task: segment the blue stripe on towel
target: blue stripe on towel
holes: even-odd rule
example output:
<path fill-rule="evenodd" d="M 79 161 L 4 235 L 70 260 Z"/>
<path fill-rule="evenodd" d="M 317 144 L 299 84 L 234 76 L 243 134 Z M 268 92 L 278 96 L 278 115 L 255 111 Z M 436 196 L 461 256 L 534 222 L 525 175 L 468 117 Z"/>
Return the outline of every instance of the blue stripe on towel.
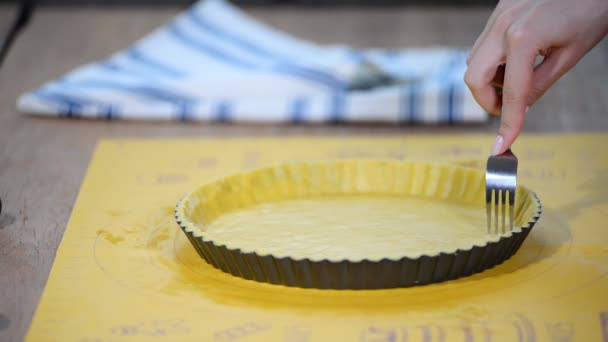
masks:
<path fill-rule="evenodd" d="M 227 122 L 231 121 L 231 116 L 233 109 L 233 103 L 230 101 L 222 101 L 220 102 L 219 102 L 215 109 L 216 113 L 215 114 L 216 119 L 220 122 Z"/>
<path fill-rule="evenodd" d="M 105 80 L 95 80 L 91 80 L 68 82 L 63 83 L 62 86 L 68 88 L 77 88 L 81 89 L 86 88 L 92 88 L 111 89 L 128 92 L 137 95 L 150 99 L 160 101 L 180 104 L 183 103 L 194 103 L 196 99 L 171 91 L 154 87 L 136 85 L 134 86 L 125 84 L 120 82 Z"/>
<path fill-rule="evenodd" d="M 190 11 L 187 16 L 193 24 L 204 31 L 206 31 L 222 38 L 223 40 L 232 42 L 235 45 L 240 46 L 256 54 L 273 59 L 282 59 L 287 57 L 279 56 L 275 52 L 271 52 L 260 47 L 260 46 L 226 31 L 212 24 L 204 18 L 199 16 L 194 11 Z"/>
<path fill-rule="evenodd" d="M 172 36 L 185 45 L 193 49 L 197 50 L 222 62 L 230 64 L 245 69 L 252 69 L 256 68 L 256 65 L 230 55 L 223 51 L 210 45 L 197 40 L 188 35 L 175 24 L 173 24 L 168 27 L 168 32 L 172 33 Z"/>
<path fill-rule="evenodd" d="M 409 113 L 408 109 L 409 109 L 408 103 L 410 94 L 409 93 L 409 86 L 403 86 L 399 88 L 399 93 L 398 97 L 399 101 L 398 108 L 398 121 L 399 123 L 403 123 L 409 121 Z"/>
<path fill-rule="evenodd" d="M 105 111 L 100 114 L 104 117 L 108 120 L 114 120 L 112 119 L 118 118 L 116 106 L 108 106 Z"/>
<path fill-rule="evenodd" d="M 110 71 L 114 73 L 120 73 L 125 75 L 134 76 L 138 78 L 145 77 L 143 78 L 148 78 L 150 74 L 136 71 L 136 70 L 125 68 L 119 65 L 112 61 L 106 61 L 96 65 L 106 71 Z"/>
<path fill-rule="evenodd" d="M 413 84 L 408 84 L 401 87 L 399 103 L 399 121 L 411 124 L 415 123 L 418 119 L 418 99 L 419 89 L 417 85 Z"/>
<path fill-rule="evenodd" d="M 419 107 L 419 89 L 418 85 L 412 84 L 409 88 L 408 110 L 409 122 L 411 124 L 417 123 L 419 119 L 418 120 L 419 115 L 418 111 Z"/>
<path fill-rule="evenodd" d="M 81 107 L 79 104 L 73 103 L 67 103 L 67 110 L 63 113 L 59 113 L 64 115 L 69 118 L 75 117 L 79 117 L 79 113 L 81 112 Z"/>
<path fill-rule="evenodd" d="M 79 117 L 82 112 L 82 108 L 86 106 L 90 106 L 100 108 L 105 108 L 109 105 L 81 98 L 74 96 L 68 96 L 54 93 L 46 91 L 39 91 L 33 94 L 35 96 L 46 101 L 50 101 L 58 105 L 58 115 L 68 117 Z"/>
<path fill-rule="evenodd" d="M 338 123 L 344 121 L 345 97 L 345 91 L 341 89 L 335 89 L 334 93 L 331 95 L 330 104 L 330 108 L 329 115 L 330 113 L 329 121 L 334 123 Z"/>
<path fill-rule="evenodd" d="M 308 108 L 309 104 L 309 99 L 305 97 L 297 97 L 291 101 L 289 110 L 292 122 L 297 123 L 303 122 L 305 118 L 305 113 Z"/>
<path fill-rule="evenodd" d="M 441 84 L 443 86 L 440 92 L 446 95 L 442 97 L 446 104 L 447 123 L 452 124 L 462 121 L 460 117 L 459 109 L 460 109 L 459 95 L 460 91 L 457 86 L 456 82 L 461 80 L 462 76 L 460 75 L 456 78 L 455 70 L 460 66 L 464 66 L 467 55 L 463 50 L 452 54 L 449 60 L 445 65 L 444 69 L 441 74 L 439 74 Z"/>
<path fill-rule="evenodd" d="M 447 121 L 450 125 L 454 123 L 454 109 L 455 101 L 454 103 L 455 97 L 455 91 L 454 84 L 452 83 L 451 82 L 447 89 Z"/>
<path fill-rule="evenodd" d="M 347 89 L 344 83 L 334 78 L 329 78 L 315 73 L 311 73 L 304 69 L 296 67 L 292 65 L 286 64 L 279 64 L 272 68 L 275 71 L 310 80 L 323 84 L 331 88 L 340 88 Z"/>
<path fill-rule="evenodd" d="M 460 123 L 464 122 L 462 111 L 463 107 L 462 100 L 463 102 L 462 95 L 463 88 L 454 82 L 452 81 L 447 84 L 440 89 L 440 94 L 439 98 L 440 104 L 440 115 L 439 122 L 443 123 L 452 124 Z"/>
<path fill-rule="evenodd" d="M 192 103 L 188 102 L 183 102 L 185 103 L 177 104 L 177 108 L 178 118 L 181 121 L 190 121 L 192 118 Z"/>
<path fill-rule="evenodd" d="M 463 87 L 458 84 L 459 83 L 453 83 L 454 93 L 453 106 L 453 110 L 454 122 L 457 123 L 463 123 L 464 121 L 463 108 L 464 110 L 463 103 Z"/>
<path fill-rule="evenodd" d="M 185 76 L 184 73 L 153 59 L 137 49 L 133 48 L 128 51 L 126 55 L 133 60 L 153 71 L 173 78 L 180 78 Z"/>
<path fill-rule="evenodd" d="M 314 68 L 300 66 L 296 64 L 285 62 L 288 57 L 279 55 L 275 52 L 269 51 L 261 46 L 236 35 L 236 34 L 228 32 L 212 24 L 204 18 L 196 15 L 195 11 L 190 11 L 188 16 L 196 27 L 220 37 L 238 47 L 256 55 L 270 59 L 279 63 L 271 69 L 276 71 L 290 74 L 296 76 L 314 80 L 321 83 L 326 84 L 331 87 L 340 86 L 347 87 L 345 84 L 331 74 Z M 224 52 L 224 56 L 228 56 L 228 53 Z M 233 59 L 236 57 L 232 56 L 229 58 Z"/>

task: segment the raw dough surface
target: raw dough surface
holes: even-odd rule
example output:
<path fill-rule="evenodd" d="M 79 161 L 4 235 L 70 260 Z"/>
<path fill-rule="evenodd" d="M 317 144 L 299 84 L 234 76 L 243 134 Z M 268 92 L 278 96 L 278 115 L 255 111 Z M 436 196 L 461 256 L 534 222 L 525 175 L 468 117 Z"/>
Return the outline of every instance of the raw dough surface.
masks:
<path fill-rule="evenodd" d="M 261 255 L 287 256 L 297 259 L 307 258 L 315 260 L 379 260 L 383 258 L 399 259 L 405 256 L 415 257 L 470 248 L 474 245 L 482 245 L 491 240 L 497 240 L 499 236 L 491 236 L 486 233 L 485 209 L 478 206 L 409 197 L 385 196 L 328 196 L 322 197 L 288 200 L 271 203 L 266 203 L 224 214 L 202 228 L 206 239 L 211 239 L 218 245 L 226 245 L 231 248 L 239 248 L 244 251 L 254 251 Z"/>

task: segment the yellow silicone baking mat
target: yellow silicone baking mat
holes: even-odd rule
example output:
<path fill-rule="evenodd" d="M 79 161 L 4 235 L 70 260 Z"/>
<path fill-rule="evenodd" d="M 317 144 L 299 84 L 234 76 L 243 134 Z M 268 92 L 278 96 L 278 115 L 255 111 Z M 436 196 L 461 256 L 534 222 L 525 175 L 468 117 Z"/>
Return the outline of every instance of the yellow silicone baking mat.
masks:
<path fill-rule="evenodd" d="M 450 162 L 483 169 L 493 137 L 456 135 L 440 136 L 328 138 L 315 137 L 244 139 L 104 140 L 97 146 L 26 339 L 36 341 L 289 341 L 608 341 L 608 135 L 523 136 L 513 148 L 520 160 L 519 181 L 539 195 L 544 207 L 542 217 L 519 251 L 503 264 L 479 274 L 444 283 L 399 289 L 356 291 L 301 289 L 258 283 L 227 275 L 203 262 L 173 219 L 175 203 L 186 193 L 200 185 L 241 170 L 288 161 L 328 160 L 339 158 L 388 158 Z"/>

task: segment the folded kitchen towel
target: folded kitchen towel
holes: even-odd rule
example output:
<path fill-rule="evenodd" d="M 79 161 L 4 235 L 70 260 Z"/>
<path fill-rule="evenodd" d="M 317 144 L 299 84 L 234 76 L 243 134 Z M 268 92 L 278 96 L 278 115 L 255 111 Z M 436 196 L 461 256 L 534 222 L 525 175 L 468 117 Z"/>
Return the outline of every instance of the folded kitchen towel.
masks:
<path fill-rule="evenodd" d="M 401 50 L 357 49 L 342 45 L 319 45 L 290 36 L 253 19 L 226 0 L 201 0 L 169 23 L 136 42 L 132 46 L 101 61 L 80 67 L 64 76 L 20 97 L 17 102 L 19 111 L 35 115 L 132 120 L 173 120 L 251 122 L 404 122 L 429 124 L 483 122 L 488 116 L 475 101 L 463 82 L 467 50 L 442 47 L 411 48 Z"/>

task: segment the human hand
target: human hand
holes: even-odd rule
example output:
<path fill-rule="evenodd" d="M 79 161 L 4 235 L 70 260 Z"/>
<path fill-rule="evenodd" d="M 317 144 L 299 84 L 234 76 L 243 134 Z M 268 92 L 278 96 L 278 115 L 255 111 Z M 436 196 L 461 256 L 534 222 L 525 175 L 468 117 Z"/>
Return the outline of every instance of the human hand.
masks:
<path fill-rule="evenodd" d="M 468 67 L 464 79 L 476 100 L 487 112 L 501 115 L 501 124 L 496 141 L 492 149 L 493 155 L 502 153 L 512 145 L 520 133 L 528 107 L 537 101 L 558 79 L 572 68 L 585 54 L 599 43 L 608 32 L 608 0 L 501 0 L 490 17 L 485 28 L 475 43 L 467 60 Z M 502 95 L 498 94 L 493 85 L 497 80 L 497 70 L 504 65 L 504 80 L 502 80 Z M 536 64 L 537 56 L 543 56 L 541 64 Z"/>

